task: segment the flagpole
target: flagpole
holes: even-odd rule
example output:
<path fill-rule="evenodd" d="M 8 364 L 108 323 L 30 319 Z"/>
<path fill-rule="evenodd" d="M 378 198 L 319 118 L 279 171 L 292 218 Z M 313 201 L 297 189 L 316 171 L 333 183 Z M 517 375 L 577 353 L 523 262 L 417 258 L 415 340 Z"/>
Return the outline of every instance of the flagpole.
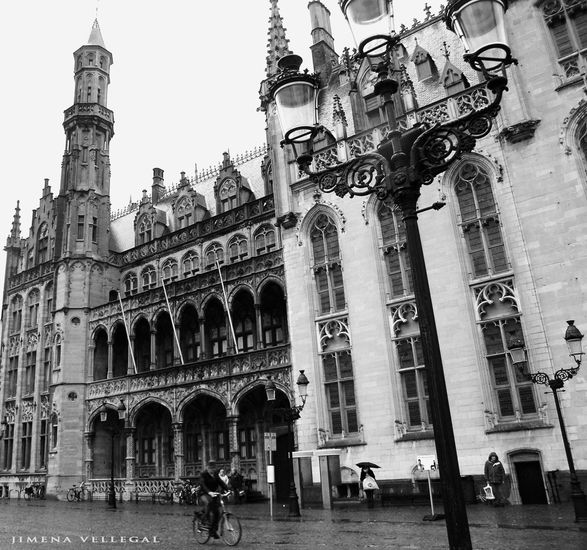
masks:
<path fill-rule="evenodd" d="M 173 319 L 173 315 L 170 306 L 165 284 L 162 278 L 162 284 L 164 292 L 166 302 L 172 325 L 173 332 L 179 353 L 182 366 L 185 365 L 182 352 L 176 329 L 174 320 Z"/>
<path fill-rule="evenodd" d="M 127 337 L 128 344 L 134 369 L 134 373 L 137 374 L 137 368 L 131 341 L 129 331 L 126 320 L 122 301 L 121 297 L 120 292 L 117 291 L 123 320 Z"/>
<path fill-rule="evenodd" d="M 233 341 L 236 353 L 239 353 L 237 342 L 231 315 L 229 306 L 227 296 L 221 271 L 217 256 L 216 257 L 216 263 L 219 274 L 222 289 L 224 298 L 226 311 L 227 311 L 230 328 Z"/>

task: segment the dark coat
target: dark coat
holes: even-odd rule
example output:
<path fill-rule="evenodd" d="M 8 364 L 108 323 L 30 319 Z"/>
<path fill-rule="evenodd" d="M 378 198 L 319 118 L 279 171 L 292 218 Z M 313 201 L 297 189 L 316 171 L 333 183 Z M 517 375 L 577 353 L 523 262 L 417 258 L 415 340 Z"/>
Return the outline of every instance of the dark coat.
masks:
<path fill-rule="evenodd" d="M 210 474 L 207 470 L 204 470 L 201 475 L 200 479 L 200 483 L 202 490 L 206 494 L 213 492 L 227 491 L 229 490 L 226 484 L 219 478 L 218 473 L 213 474 L 215 475 Z"/>
<path fill-rule="evenodd" d="M 370 476 L 374 479 L 376 479 L 374 474 L 372 470 L 369 467 L 367 470 L 361 469 L 360 479 L 361 483 L 362 485 L 362 483 L 365 478 L 365 477 Z"/>
<path fill-rule="evenodd" d="M 492 452 L 489 456 L 485 464 L 484 474 L 487 482 L 492 483 L 499 484 L 503 483 L 505 476 L 505 471 L 496 453 Z M 493 455 L 497 459 L 493 462 L 490 460 Z"/>

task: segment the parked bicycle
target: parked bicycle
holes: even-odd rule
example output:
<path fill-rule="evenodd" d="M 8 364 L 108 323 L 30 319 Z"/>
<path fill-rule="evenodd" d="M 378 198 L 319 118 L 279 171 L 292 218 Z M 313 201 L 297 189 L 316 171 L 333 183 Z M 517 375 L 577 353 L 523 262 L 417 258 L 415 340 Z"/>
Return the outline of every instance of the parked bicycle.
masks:
<path fill-rule="evenodd" d="M 79 502 L 85 500 L 85 496 L 86 492 L 90 492 L 86 489 L 87 483 L 82 481 L 78 487 L 75 483 L 67 492 L 66 497 L 68 502 L 72 502 L 75 501 Z"/>
<path fill-rule="evenodd" d="M 45 499 L 45 485 L 41 483 L 33 483 L 24 489 L 24 496 L 25 500 L 38 499 Z"/>
<path fill-rule="evenodd" d="M 234 546 L 238 544 L 242 535 L 242 530 L 239 518 L 225 509 L 224 499 L 233 492 L 229 491 L 224 493 L 208 493 L 219 500 L 220 507 L 219 514 L 218 534 L 225 544 L 230 546 Z M 193 532 L 197 542 L 201 544 L 207 543 L 211 536 L 209 530 L 208 519 L 205 510 L 195 510 L 192 525 Z"/>
<path fill-rule="evenodd" d="M 180 498 L 181 487 L 170 487 L 168 483 L 156 493 L 156 500 L 161 504 L 172 504 L 175 497 L 179 502 Z"/>

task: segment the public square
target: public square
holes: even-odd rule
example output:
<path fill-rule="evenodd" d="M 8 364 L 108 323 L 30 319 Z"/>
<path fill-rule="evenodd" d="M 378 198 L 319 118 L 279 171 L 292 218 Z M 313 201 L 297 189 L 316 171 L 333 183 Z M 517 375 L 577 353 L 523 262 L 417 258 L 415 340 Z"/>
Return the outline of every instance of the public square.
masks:
<path fill-rule="evenodd" d="M 192 506 L 122 503 L 114 510 L 108 509 L 104 501 L 72 503 L 51 500 L 26 502 L 13 499 L 0 502 L 0 549 L 28 549 L 48 546 L 84 550 L 97 546 L 101 548 L 132 548 L 170 550 L 199 547 L 191 532 Z M 281 549 L 334 548 L 338 550 L 360 548 L 399 549 L 448 549 L 445 521 L 430 522 L 421 520 L 430 510 L 425 506 L 376 507 L 370 510 L 359 504 L 336 510 L 303 509 L 301 519 L 287 518 L 287 508 L 276 505 L 273 521 L 269 517 L 269 504 L 265 503 L 231 506 L 232 511 L 240 517 L 243 529 L 243 537 L 238 547 L 243 549 L 277 547 Z M 474 550 L 558 549 L 579 550 L 587 549 L 587 524 L 575 524 L 571 505 L 491 507 L 480 504 L 468 506 L 468 513 Z M 219 548 L 225 545 L 220 541 L 209 541 L 206 546 Z"/>

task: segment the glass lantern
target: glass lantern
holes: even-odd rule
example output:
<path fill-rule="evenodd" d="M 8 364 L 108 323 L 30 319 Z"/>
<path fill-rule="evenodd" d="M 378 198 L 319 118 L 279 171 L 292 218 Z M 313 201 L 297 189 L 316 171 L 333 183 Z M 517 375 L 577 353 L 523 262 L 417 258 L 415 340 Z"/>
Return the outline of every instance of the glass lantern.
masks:
<path fill-rule="evenodd" d="M 382 56 L 386 51 L 391 41 L 392 23 L 391 4 L 390 0 L 339 0 L 340 7 L 349 25 L 360 54 L 369 57 Z"/>

